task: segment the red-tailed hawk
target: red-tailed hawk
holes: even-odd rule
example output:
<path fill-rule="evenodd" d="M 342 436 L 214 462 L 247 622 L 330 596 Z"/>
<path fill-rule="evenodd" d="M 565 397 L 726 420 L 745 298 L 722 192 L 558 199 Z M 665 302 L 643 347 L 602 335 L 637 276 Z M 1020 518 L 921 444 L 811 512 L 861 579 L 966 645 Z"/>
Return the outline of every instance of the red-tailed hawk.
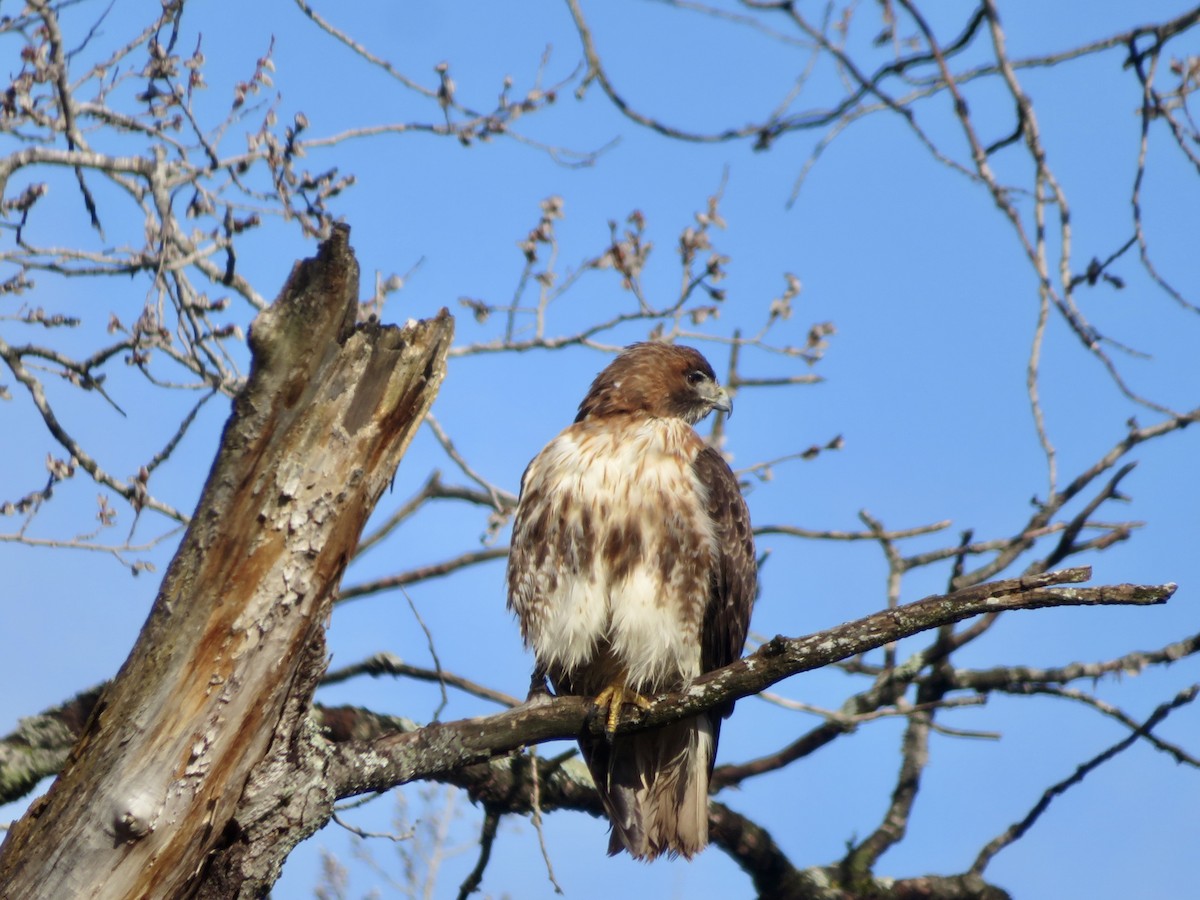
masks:
<path fill-rule="evenodd" d="M 523 476 L 507 572 L 508 603 L 518 616 L 525 641 L 536 653 L 535 684 L 548 677 L 557 693 L 592 697 L 607 713 L 607 740 L 584 734 L 579 743 L 612 824 L 609 854 L 626 850 L 636 858 L 650 860 L 663 853 L 690 858 L 708 842 L 708 788 L 721 722 L 733 705 L 659 728 L 626 735 L 614 735 L 623 704 L 648 705 L 642 695 L 682 689 L 700 674 L 726 665 L 741 656 L 756 588 L 756 562 L 748 511 L 732 471 L 719 453 L 706 445 L 692 427 L 714 409 L 731 412 L 731 402 L 705 358 L 693 348 L 653 342 L 630 345 L 595 379 L 573 423 L 534 457 Z"/>

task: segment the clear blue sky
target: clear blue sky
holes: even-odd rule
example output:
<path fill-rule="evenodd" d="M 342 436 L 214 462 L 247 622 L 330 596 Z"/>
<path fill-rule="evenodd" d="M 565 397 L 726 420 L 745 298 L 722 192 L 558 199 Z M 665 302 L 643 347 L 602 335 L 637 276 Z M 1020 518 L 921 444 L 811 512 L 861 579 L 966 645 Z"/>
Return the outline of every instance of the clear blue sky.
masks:
<path fill-rule="evenodd" d="M 657 301 L 678 290 L 677 237 L 723 181 L 725 230 L 714 241 L 731 260 L 715 336 L 757 327 L 792 271 L 805 285 L 776 341 L 802 345 L 813 322 L 837 326 L 815 387 L 742 393 L 727 434 L 737 467 L 845 437 L 845 449 L 781 467 L 749 496 L 755 523 L 856 530 L 862 508 L 896 529 L 952 519 L 948 533 L 905 548 L 942 546 L 967 527 L 983 540 L 1013 532 L 1046 490 L 1046 472 L 1025 393 L 1025 365 L 1037 315 L 1036 285 L 1008 226 L 980 188 L 932 160 L 897 116 L 874 115 L 849 128 L 820 159 L 793 207 L 785 205 L 818 132 L 790 136 L 763 154 L 742 143 L 699 146 L 666 141 L 621 118 L 594 87 L 581 102 L 567 89 L 552 108 L 517 123 L 528 138 L 578 151 L 610 146 L 590 168 L 565 168 L 534 147 L 505 139 L 470 147 L 418 133 L 349 142 L 310 159 L 358 177 L 334 208 L 350 223 L 368 294 L 375 275 L 415 271 L 384 311 L 389 321 L 453 309 L 463 344 L 496 335 L 457 306 L 460 296 L 507 302 L 524 263 L 516 244 L 536 222 L 542 197 L 562 196 L 566 215 L 557 227 L 561 272 L 605 247 L 609 222 L 641 209 L 655 248 L 644 284 Z M 1028 837 L 996 858 L 987 877 L 1023 899 L 1186 895 L 1192 885 L 1198 774 L 1142 744 L 1058 799 Z M 962 872 L 985 842 L 1025 814 L 1045 788 L 1124 735 L 1112 722 L 1059 700 L 992 701 L 944 716 L 945 725 L 1004 734 L 998 742 L 937 736 L 909 838 L 880 861 L 880 875 Z M 1014 613 L 959 665 L 1056 664 L 1160 647 L 1197 629 L 1197 434 L 1182 432 L 1145 449 L 1124 488 L 1134 502 L 1101 514 L 1148 522 L 1132 541 L 1094 558 L 1095 583 L 1178 581 L 1182 587 L 1168 607 Z M 128 652 L 155 594 L 157 575 L 134 578 L 104 556 L 1 545 L 2 597 L 0 730 L 113 674 Z M 803 50 L 656 2 L 584 3 L 615 83 L 642 109 L 683 128 L 714 129 L 760 119 L 782 101 L 807 58 Z M 202 33 L 213 122 L 273 40 L 280 121 L 303 110 L 315 135 L 394 121 L 436 121 L 438 114 L 316 29 L 291 2 L 272 0 L 253 7 L 219 1 L 187 7 L 182 45 Z M 461 97 L 489 108 L 506 74 L 527 90 L 547 49 L 546 83 L 570 78 L 582 56 L 564 2 L 318 5 L 320 11 L 412 78 L 434 86 L 433 66 L 448 60 Z M 1023 71 L 1052 164 L 1074 208 L 1075 267 L 1109 254 L 1127 238 L 1140 97 L 1119 48 L 1060 71 Z M 565 424 L 605 355 L 580 350 L 455 359 L 434 411 L 461 451 L 487 479 L 514 492 L 526 461 Z M 787 769 L 719 799 L 766 826 L 798 866 L 829 863 L 878 824 L 895 778 L 900 721 L 882 720 Z M 770 539 L 755 632 L 806 634 L 881 608 L 886 570 L 878 547 Z M 1117 357 L 1136 390 L 1184 410 L 1200 401 L 1199 321 L 1149 284 L 1131 255 L 1118 269 L 1128 287 L 1081 292 L 1080 303 L 1103 332 L 1155 355 L 1152 361 Z M 504 606 L 501 562 L 409 590 L 447 669 L 517 695 L 525 690 L 529 661 Z M 649 867 L 604 857 L 604 823 L 561 812 L 547 819 L 548 853 L 568 897 L 751 896 L 750 883 L 722 853 Z M 1131 414 L 1147 425 L 1156 414 L 1129 404 L 1056 318 L 1047 336 L 1042 394 L 1064 481 L 1118 441 Z M 175 428 L 136 378 L 114 370 L 108 388 L 132 414 L 123 420 L 97 398 L 52 386 L 65 418 L 113 473 L 131 474 Z M 1194 302 L 1200 293 L 1193 252 L 1200 195 L 1195 170 L 1156 132 L 1145 190 L 1148 234 L 1164 270 Z M 1047 53 L 1188 8 L 1184 3 L 1107 3 L 1003 4 L 1011 55 Z M 339 609 L 328 638 L 336 667 L 385 649 L 417 664 L 430 664 L 425 638 L 402 595 L 387 593 Z M 477 548 L 484 523 L 477 511 L 437 506 L 351 569 L 348 584 Z M 22 396 L 1 406 L 0 500 L 36 487 L 51 442 Z M 113 310 L 135 319 L 147 287 L 134 281 L 96 285 L 45 279 L 27 303 L 72 313 L 101 330 Z M 490 896 L 550 896 L 530 823 L 506 819 L 482 889 Z M 346 834 L 333 825 L 293 854 L 274 897 L 311 897 L 324 846 L 351 868 L 351 897 L 389 890 L 381 874 L 356 861 Z M 818 721 L 746 700 L 722 734 L 721 762 L 768 753 Z M 154 485 L 170 502 L 191 510 L 229 407 L 214 401 Z M 245 240 L 238 265 L 264 296 L 274 297 L 293 261 L 314 250 L 293 227 L 274 225 Z M 438 705 L 436 692 L 404 681 L 329 688 L 320 698 L 426 719 Z M 1095 688 L 1139 718 L 1200 675 L 1195 660 Z M 612 273 L 585 278 L 552 312 L 550 330 L 563 333 L 630 305 Z M 444 861 L 434 897 L 452 896 L 472 865 L 481 813 L 460 796 L 451 838 L 462 851 Z M 94 513 L 94 487 L 77 478 L 36 523 L 39 536 L 70 536 Z M 435 466 L 459 480 L 426 431 L 403 462 L 390 503 L 403 501 Z M 779 686 L 780 694 L 817 705 L 838 705 L 852 683 L 838 672 L 815 672 Z M 993 139 L 1011 131 L 1011 104 L 995 88 L 967 89 L 979 123 Z M 48 198 L 65 242 L 93 242 L 68 179 Z M 968 160 L 946 98 L 922 107 L 922 124 L 956 159 Z M 96 40 L 113 43 L 140 23 L 144 5 L 119 0 Z M 1197 711 L 1186 707 L 1161 727 L 1163 737 L 1200 749 Z M 362 828 L 385 831 L 396 806 L 388 796 L 346 816 Z M 903 583 L 904 602 L 944 589 L 946 569 L 917 571 Z M 1015 149 L 996 157 L 1000 176 L 1029 186 L 1026 157 Z M 770 355 L 749 353 L 743 374 L 804 373 Z M 85 2 L 63 19 L 78 41 L 103 5 Z M 139 219 L 107 217 L 109 243 L 140 239 Z M 796 110 L 829 95 L 830 71 L 819 68 Z M 488 706 L 453 695 L 444 717 L 483 714 Z M 390 844 L 371 847 L 384 871 L 401 877 Z M 939 9 L 933 24 L 948 39 L 959 17 Z M 612 344 L 644 338 L 644 326 L 615 333 Z M 86 335 L 54 334 L 68 348 L 86 347 Z M 858 48 L 878 27 L 860 22 Z M 1194 36 L 1173 51 L 1200 53 Z M 728 357 L 709 346 L 718 373 Z M 15 71 L 15 44 L 0 45 Z"/>

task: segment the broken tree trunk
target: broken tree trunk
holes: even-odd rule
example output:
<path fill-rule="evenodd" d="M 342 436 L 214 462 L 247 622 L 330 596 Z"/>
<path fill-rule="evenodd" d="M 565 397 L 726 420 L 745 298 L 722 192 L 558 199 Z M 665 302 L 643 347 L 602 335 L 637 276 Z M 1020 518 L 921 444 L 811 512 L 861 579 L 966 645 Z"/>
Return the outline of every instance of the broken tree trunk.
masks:
<path fill-rule="evenodd" d="M 315 685 L 326 665 L 324 630 L 333 595 L 370 514 L 442 383 L 454 322 L 444 310 L 437 318 L 399 328 L 357 323 L 358 267 L 348 243 L 349 228 L 338 226 L 314 258 L 297 264 L 277 301 L 251 325 L 252 371 L 236 402 L 199 504 L 132 653 L 103 696 L 52 789 L 12 828 L 0 850 L 0 896 L 21 898 L 255 896 L 269 890 L 290 847 L 328 821 L 334 797 L 323 781 L 323 742 L 313 740 L 308 714 Z"/>

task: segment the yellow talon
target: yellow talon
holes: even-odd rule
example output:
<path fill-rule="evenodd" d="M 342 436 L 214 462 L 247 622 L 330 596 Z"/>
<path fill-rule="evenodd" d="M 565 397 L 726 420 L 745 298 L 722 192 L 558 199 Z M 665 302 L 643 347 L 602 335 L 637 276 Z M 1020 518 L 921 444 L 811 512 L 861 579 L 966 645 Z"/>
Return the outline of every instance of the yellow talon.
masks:
<path fill-rule="evenodd" d="M 605 688 L 596 696 L 594 703 L 599 708 L 607 708 L 606 725 L 606 731 L 610 738 L 615 732 L 619 719 L 622 707 L 627 704 L 635 705 L 640 709 L 648 709 L 652 704 L 650 700 L 631 689 L 622 682 L 615 682 Z"/>

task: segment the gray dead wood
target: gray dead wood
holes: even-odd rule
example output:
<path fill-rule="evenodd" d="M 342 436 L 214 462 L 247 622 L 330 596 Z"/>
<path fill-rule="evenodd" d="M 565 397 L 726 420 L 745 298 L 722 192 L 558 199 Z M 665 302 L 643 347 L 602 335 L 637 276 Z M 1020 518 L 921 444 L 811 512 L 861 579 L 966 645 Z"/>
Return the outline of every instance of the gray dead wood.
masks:
<path fill-rule="evenodd" d="M 235 404 L 198 507 L 132 653 L 104 694 L 51 790 L 13 826 L 0 850 L 0 896 L 29 898 L 246 897 L 265 894 L 292 846 L 328 820 L 334 795 L 321 778 L 324 742 L 312 740 L 308 714 L 314 687 L 326 664 L 324 630 L 338 582 L 372 510 L 443 381 L 454 321 L 446 314 L 401 328 L 357 323 L 359 270 L 344 227 L 336 227 L 315 258 L 296 264 L 278 300 L 254 320 L 251 330 L 252 371 Z"/>

